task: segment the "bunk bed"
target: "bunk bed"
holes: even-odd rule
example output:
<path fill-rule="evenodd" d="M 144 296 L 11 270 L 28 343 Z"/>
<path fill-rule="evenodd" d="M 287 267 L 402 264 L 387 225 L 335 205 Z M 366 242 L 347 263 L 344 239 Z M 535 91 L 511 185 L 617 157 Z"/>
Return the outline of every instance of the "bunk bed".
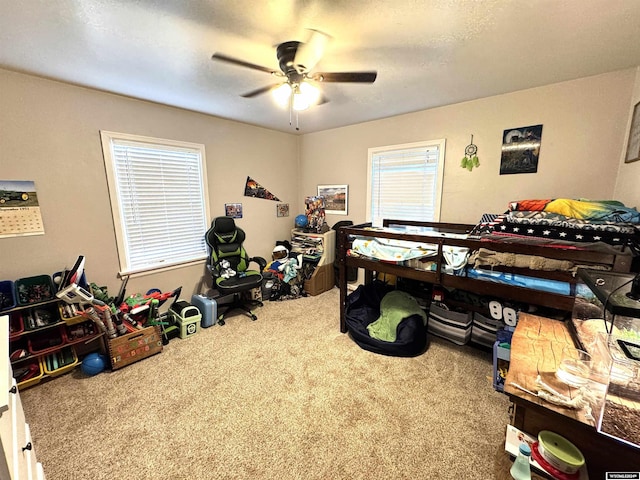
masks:
<path fill-rule="evenodd" d="M 488 224 L 500 224 L 500 219 L 493 218 L 475 225 L 450 223 L 385 220 L 381 228 L 373 228 L 371 224 L 354 225 L 340 228 L 337 233 L 337 256 L 340 297 L 340 331 L 346 333 L 347 269 L 364 269 L 365 284 L 371 283 L 374 277 L 382 273 L 476 294 L 570 312 L 574 303 L 577 268 L 589 268 L 617 272 L 629 272 L 634 254 L 627 241 L 619 242 L 586 241 L 578 242 L 522 235 L 503 235 L 494 228 L 487 228 Z M 365 249 L 373 242 L 384 251 L 390 246 L 392 257 L 374 257 Z M 463 268 L 452 264 L 451 252 L 466 252 L 469 256 Z M 629 238 L 637 239 L 637 231 L 631 230 Z M 543 285 L 542 290 L 535 285 L 536 281 Z M 505 264 L 499 263 L 505 258 L 510 259 Z M 547 282 L 553 288 L 545 288 Z M 498 280 L 489 277 L 498 275 Z"/>

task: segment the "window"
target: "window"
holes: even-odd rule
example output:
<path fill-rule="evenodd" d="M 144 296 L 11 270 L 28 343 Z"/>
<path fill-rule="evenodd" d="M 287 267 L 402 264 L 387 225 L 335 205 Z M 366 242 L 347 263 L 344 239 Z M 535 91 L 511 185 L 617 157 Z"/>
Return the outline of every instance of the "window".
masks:
<path fill-rule="evenodd" d="M 367 207 L 368 220 L 379 226 L 383 219 L 426 221 L 439 221 L 443 176 L 445 139 L 432 141 L 375 148 L 369 148 Z"/>
<path fill-rule="evenodd" d="M 203 145 L 101 131 L 102 144 L 116 235 L 121 273 L 126 275 L 199 261 L 207 257 L 207 249 L 204 238 L 209 219 L 204 149 Z"/>

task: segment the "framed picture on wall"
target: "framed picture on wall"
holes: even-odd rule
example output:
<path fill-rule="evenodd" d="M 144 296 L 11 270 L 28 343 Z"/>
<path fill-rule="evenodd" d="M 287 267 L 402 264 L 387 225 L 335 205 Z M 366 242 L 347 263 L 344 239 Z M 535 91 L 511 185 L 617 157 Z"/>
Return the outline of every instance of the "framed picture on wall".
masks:
<path fill-rule="evenodd" d="M 502 148 L 500 167 L 500 175 L 510 174 L 537 173 L 539 159 L 543 124 L 531 126 L 512 128 L 503 131 Z"/>
<path fill-rule="evenodd" d="M 289 215 L 289 204 L 281 203 L 277 205 L 276 209 L 277 217 L 288 217 Z"/>
<path fill-rule="evenodd" d="M 348 185 L 317 185 L 317 196 L 324 198 L 325 208 L 325 213 L 328 214 L 347 215 L 348 211 Z"/>
<path fill-rule="evenodd" d="M 225 214 L 227 217 L 238 218 L 242 218 L 243 214 L 242 208 L 242 204 L 240 203 L 228 203 L 230 204 L 225 204 Z"/>
<path fill-rule="evenodd" d="M 640 160 L 640 101 L 635 106 L 633 112 L 629 134 L 625 159 L 625 163 L 629 163 Z"/>

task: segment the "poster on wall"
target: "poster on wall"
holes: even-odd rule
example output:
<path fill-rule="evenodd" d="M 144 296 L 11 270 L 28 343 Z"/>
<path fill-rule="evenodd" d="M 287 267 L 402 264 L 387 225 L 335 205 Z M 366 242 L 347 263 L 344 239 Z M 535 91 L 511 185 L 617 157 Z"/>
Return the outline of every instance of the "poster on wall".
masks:
<path fill-rule="evenodd" d="M 538 161 L 540 152 L 541 138 L 543 125 L 535 125 L 533 126 L 521 127 L 504 130 L 503 135 L 502 150 L 500 168 L 500 174 L 537 173 Z"/>
<path fill-rule="evenodd" d="M 44 229 L 34 181 L 22 181 L 0 180 L 0 238 L 17 236 L 40 235 L 44 235 Z"/>
<path fill-rule="evenodd" d="M 305 231 L 312 231 L 320 233 L 322 231 L 325 221 L 325 208 L 324 197 L 314 196 L 309 196 L 305 198 L 305 205 L 306 209 L 305 213 L 307 217 L 307 226 Z"/>
<path fill-rule="evenodd" d="M 246 196 L 259 198 L 276 201 L 280 201 L 280 199 L 273 194 L 252 178 L 248 176 L 246 182 L 244 195 Z"/>
<path fill-rule="evenodd" d="M 229 204 L 225 204 L 225 216 L 233 218 L 242 218 L 243 214 L 242 208 L 242 204 L 240 203 L 227 203 Z"/>

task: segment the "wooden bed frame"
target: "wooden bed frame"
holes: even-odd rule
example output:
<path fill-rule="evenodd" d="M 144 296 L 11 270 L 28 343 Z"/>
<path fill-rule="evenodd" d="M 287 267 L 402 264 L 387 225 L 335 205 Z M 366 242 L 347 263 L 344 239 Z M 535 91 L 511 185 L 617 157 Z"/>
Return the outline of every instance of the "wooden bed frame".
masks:
<path fill-rule="evenodd" d="M 560 260 L 568 260 L 582 265 L 605 266 L 616 272 L 630 272 L 633 255 L 627 249 L 617 253 L 613 247 L 603 244 L 586 244 L 578 249 L 575 245 L 545 245 L 533 238 L 528 242 L 520 238 L 516 241 L 505 238 L 494 238 L 490 235 L 471 238 L 454 238 L 443 236 L 427 236 L 416 233 L 399 232 L 385 229 L 371 229 L 371 224 L 351 225 L 337 230 L 337 249 L 336 260 L 338 265 L 340 296 L 340 331 L 346 333 L 345 312 L 347 292 L 347 268 L 365 269 L 365 283 L 372 282 L 374 272 L 391 274 L 398 277 L 426 282 L 435 285 L 467 291 L 496 298 L 537 305 L 570 312 L 574 302 L 574 287 L 578 280 L 571 272 L 533 270 L 520 268 L 494 267 L 498 271 L 567 282 L 572 286 L 570 295 L 564 295 L 447 274 L 443 270 L 443 246 L 448 245 L 468 248 L 472 251 L 484 248 L 496 251 L 537 256 Z M 392 239 L 434 244 L 438 247 L 436 271 L 430 271 L 348 255 L 353 240 L 353 236 Z M 385 220 L 382 227 L 396 226 L 429 228 L 436 232 L 468 234 L 475 225 L 464 224 Z"/>

